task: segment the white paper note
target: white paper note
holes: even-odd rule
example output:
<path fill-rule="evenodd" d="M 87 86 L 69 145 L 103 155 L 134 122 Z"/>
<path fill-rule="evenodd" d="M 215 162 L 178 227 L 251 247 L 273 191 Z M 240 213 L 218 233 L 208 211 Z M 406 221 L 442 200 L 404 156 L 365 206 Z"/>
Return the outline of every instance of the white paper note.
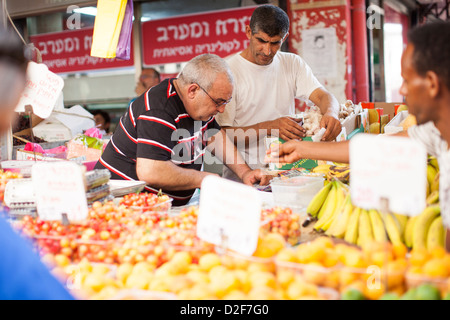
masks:
<path fill-rule="evenodd" d="M 57 162 L 38 162 L 33 166 L 32 171 L 33 188 L 35 193 L 38 214 L 41 219 L 46 220 L 61 220 L 62 214 L 65 213 L 70 221 L 79 221 L 88 218 L 88 211 L 86 195 L 83 177 L 83 172 L 80 166 L 70 161 L 59 161 Z"/>
<path fill-rule="evenodd" d="M 259 232 L 262 201 L 258 191 L 246 185 L 228 180 L 212 176 L 209 176 L 204 179 L 201 187 L 199 213 L 197 227 L 197 234 L 199 238 L 216 245 L 222 245 L 230 249 L 245 255 L 251 256 L 256 249 Z"/>
<path fill-rule="evenodd" d="M 389 210 L 396 213 L 413 216 L 422 212 L 426 205 L 426 176 L 427 154 L 425 148 L 419 143 L 409 138 L 397 137 L 378 136 L 367 134 L 360 134 L 350 140 L 350 163 L 351 167 L 350 186 L 352 201 L 355 205 L 367 209 L 381 209 L 381 199 L 387 199 L 389 203 Z"/>
<path fill-rule="evenodd" d="M 64 86 L 64 82 L 61 77 L 48 70 L 47 66 L 44 64 L 38 64 L 34 62 L 29 62 L 27 70 L 27 79 L 26 86 L 23 92 L 20 100 L 16 108 L 16 112 L 25 112 L 25 106 L 30 105 L 33 107 L 33 113 L 39 117 L 44 119 L 50 116 L 57 102 L 61 95 L 62 90 Z"/>

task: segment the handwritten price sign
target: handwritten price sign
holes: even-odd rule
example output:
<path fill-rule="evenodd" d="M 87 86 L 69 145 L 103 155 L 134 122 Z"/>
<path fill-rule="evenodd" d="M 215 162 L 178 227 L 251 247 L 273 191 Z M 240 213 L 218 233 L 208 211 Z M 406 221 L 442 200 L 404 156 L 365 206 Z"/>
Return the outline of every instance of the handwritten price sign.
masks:
<path fill-rule="evenodd" d="M 32 166 L 32 175 L 33 187 L 36 197 L 37 210 L 40 218 L 44 220 L 60 220 L 63 213 L 66 213 L 69 221 L 79 221 L 88 218 L 88 211 L 86 195 L 82 171 L 80 166 L 70 161 L 62 161 L 60 162 L 39 162 Z"/>
<path fill-rule="evenodd" d="M 352 201 L 355 205 L 367 209 L 381 209 L 381 200 L 386 199 L 389 203 L 389 210 L 396 213 L 414 216 L 422 212 L 426 205 L 426 174 L 427 154 L 425 148 L 420 144 L 411 139 L 399 137 L 390 137 L 362 134 L 354 137 L 350 142 L 350 161 L 351 167 L 350 186 Z"/>
<path fill-rule="evenodd" d="M 208 176 L 203 180 L 201 193 L 197 229 L 197 234 L 199 238 L 216 245 L 220 245 L 245 255 L 251 256 L 256 249 L 258 239 L 259 231 L 262 200 L 257 190 L 245 185 L 228 180 L 212 176 Z"/>
<path fill-rule="evenodd" d="M 18 105 L 16 108 L 16 112 L 25 112 L 25 105 L 32 105 L 34 114 L 41 118 L 47 118 L 51 114 L 64 86 L 64 82 L 62 78 L 48 70 L 47 65 L 30 62 L 27 71 L 27 79 L 26 86 Z"/>

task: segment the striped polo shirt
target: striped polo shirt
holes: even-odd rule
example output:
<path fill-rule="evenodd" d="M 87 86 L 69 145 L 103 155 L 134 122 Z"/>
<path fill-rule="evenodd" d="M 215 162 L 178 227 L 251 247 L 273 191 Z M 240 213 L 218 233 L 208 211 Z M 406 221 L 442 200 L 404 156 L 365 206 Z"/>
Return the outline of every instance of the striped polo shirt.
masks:
<path fill-rule="evenodd" d="M 220 130 L 220 127 L 212 116 L 207 122 L 199 121 L 194 121 L 189 115 L 176 91 L 173 83 L 174 79 L 166 79 L 158 85 L 153 87 L 135 100 L 131 102 L 126 113 L 122 117 L 111 139 L 95 167 L 97 169 L 109 169 L 112 179 L 137 180 L 136 165 L 137 158 L 143 158 L 164 161 L 170 161 L 183 168 L 201 170 L 204 155 L 208 139 Z M 177 191 L 161 190 L 173 199 L 173 205 L 177 206 L 186 204 L 192 196 L 195 189 Z M 145 190 L 152 193 L 156 193 L 160 190 L 147 184 Z"/>

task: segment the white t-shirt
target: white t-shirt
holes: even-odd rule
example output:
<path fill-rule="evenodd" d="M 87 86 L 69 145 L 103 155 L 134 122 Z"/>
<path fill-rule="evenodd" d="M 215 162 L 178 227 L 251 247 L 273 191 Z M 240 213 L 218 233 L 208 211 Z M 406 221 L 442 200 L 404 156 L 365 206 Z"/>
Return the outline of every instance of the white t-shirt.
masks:
<path fill-rule="evenodd" d="M 450 151 L 447 142 L 442 137 L 439 131 L 431 121 L 423 125 L 411 127 L 408 131 L 408 135 L 412 138 L 417 140 L 424 144 L 429 154 L 437 158 L 439 165 L 440 173 L 439 194 L 441 210 L 441 215 L 443 218 L 443 222 L 446 227 L 450 229 Z"/>
<path fill-rule="evenodd" d="M 295 114 L 295 98 L 308 99 L 313 91 L 322 86 L 313 74 L 311 69 L 302 58 L 295 54 L 282 52 L 277 52 L 271 65 L 261 66 L 244 59 L 239 53 L 227 59 L 235 79 L 235 83 L 232 101 L 226 107 L 224 113 L 216 115 L 216 120 L 221 126 L 244 127 L 290 115 Z M 257 142 L 252 143 L 248 149 L 238 145 L 239 150 L 247 163 L 252 169 L 263 168 L 267 166 L 263 161 L 265 156 L 264 138 Z M 224 167 L 224 177 L 235 180 L 239 180 L 228 168 Z"/>

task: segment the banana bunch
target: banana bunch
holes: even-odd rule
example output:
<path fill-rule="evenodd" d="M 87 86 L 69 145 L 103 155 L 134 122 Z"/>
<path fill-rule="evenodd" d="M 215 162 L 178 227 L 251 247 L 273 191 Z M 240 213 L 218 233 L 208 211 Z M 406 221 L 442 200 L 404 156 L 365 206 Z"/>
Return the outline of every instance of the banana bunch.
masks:
<path fill-rule="evenodd" d="M 384 214 L 374 209 L 368 210 L 358 207 L 352 205 L 350 198 L 348 198 L 341 212 L 336 215 L 336 219 L 325 233 L 327 235 L 338 238 L 343 239 L 348 242 L 359 246 L 363 246 L 368 243 L 373 242 L 384 242 L 389 241 L 396 245 L 404 244 L 404 234 L 408 218 L 404 216 L 396 214 Z"/>
<path fill-rule="evenodd" d="M 429 206 L 419 215 L 409 219 L 405 229 L 405 243 L 407 247 L 414 249 L 424 249 L 431 250 L 437 247 L 444 247 L 445 239 L 445 229 L 442 222 L 442 218 L 440 214 L 440 207 L 438 203 L 433 205 Z"/>
<path fill-rule="evenodd" d="M 319 220 L 322 219 L 321 224 L 325 218 L 328 219 L 335 212 L 338 205 L 340 205 L 343 199 L 348 192 L 348 187 L 339 181 L 332 181 L 325 184 L 322 188 L 313 198 L 310 202 L 307 208 L 307 212 L 310 216 Z"/>
<path fill-rule="evenodd" d="M 342 182 L 347 184 L 349 183 L 350 171 L 350 166 L 347 164 L 322 164 L 312 169 L 313 174 L 314 173 L 323 173 L 328 181 L 338 180 Z"/>

